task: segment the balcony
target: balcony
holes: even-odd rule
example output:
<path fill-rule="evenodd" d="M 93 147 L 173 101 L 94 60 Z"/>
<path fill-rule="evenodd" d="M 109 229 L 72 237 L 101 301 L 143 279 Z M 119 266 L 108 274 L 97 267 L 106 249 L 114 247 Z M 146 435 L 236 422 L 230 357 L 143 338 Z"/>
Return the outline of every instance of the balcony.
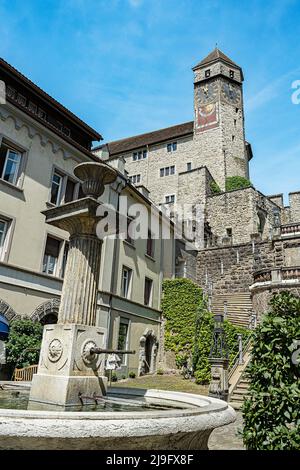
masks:
<path fill-rule="evenodd" d="M 294 266 L 292 267 L 284 267 L 280 268 L 266 269 L 254 272 L 253 276 L 254 278 L 254 282 L 252 286 L 249 286 L 251 290 L 257 287 L 264 287 L 276 285 L 287 286 L 300 284 L 300 266 Z"/>
<path fill-rule="evenodd" d="M 282 225 L 281 228 L 281 236 L 283 237 L 300 236 L 300 223 L 289 223 L 291 224 Z"/>

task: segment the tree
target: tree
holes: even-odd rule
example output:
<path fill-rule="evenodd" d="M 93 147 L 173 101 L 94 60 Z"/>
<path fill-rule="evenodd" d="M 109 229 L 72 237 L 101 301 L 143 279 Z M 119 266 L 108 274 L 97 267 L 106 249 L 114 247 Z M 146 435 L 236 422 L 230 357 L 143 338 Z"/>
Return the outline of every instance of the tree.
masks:
<path fill-rule="evenodd" d="M 227 177 L 225 183 L 225 189 L 226 191 L 230 191 L 240 189 L 247 188 L 252 186 L 252 183 L 246 178 L 239 176 L 230 176 L 232 177 Z"/>
<path fill-rule="evenodd" d="M 6 360 L 9 365 L 10 363 L 12 367 L 24 367 L 38 363 L 43 329 L 42 325 L 29 319 L 23 319 L 19 320 L 11 321 L 8 339 L 6 346 L 7 356 Z"/>
<path fill-rule="evenodd" d="M 248 449 L 265 450 L 300 450 L 300 365 L 296 357 L 297 343 L 299 349 L 300 331 L 300 298 L 288 292 L 283 292 L 274 296 L 270 303 L 271 309 L 257 328 L 255 332 L 253 342 L 251 363 L 249 367 L 248 374 L 250 381 L 249 397 L 243 405 L 244 425 L 243 435 L 244 443 Z"/>

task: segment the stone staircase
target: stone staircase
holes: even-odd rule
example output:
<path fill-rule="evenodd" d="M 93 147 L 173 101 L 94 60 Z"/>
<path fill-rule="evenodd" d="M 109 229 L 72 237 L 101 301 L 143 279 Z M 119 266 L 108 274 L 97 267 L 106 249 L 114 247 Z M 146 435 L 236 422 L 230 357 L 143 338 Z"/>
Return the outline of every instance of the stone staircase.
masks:
<path fill-rule="evenodd" d="M 233 393 L 229 395 L 229 403 L 233 408 L 238 410 L 242 407 L 244 400 L 244 399 L 248 397 L 249 382 L 246 377 L 242 376 L 232 392 Z"/>
<path fill-rule="evenodd" d="M 219 294 L 214 295 L 212 299 L 211 311 L 215 314 L 224 314 L 224 303 L 226 303 L 227 317 L 232 323 L 239 326 L 248 327 L 253 309 L 250 294 L 249 292 L 240 292 L 242 293 Z"/>
<path fill-rule="evenodd" d="M 240 361 L 238 357 L 233 367 L 229 371 L 228 377 L 229 381 L 229 397 L 228 401 L 231 406 L 236 409 L 240 409 L 245 399 L 248 395 L 249 381 L 246 376 L 246 371 L 247 367 L 250 362 L 251 358 L 251 341 L 249 341 L 243 350 L 242 361 Z"/>

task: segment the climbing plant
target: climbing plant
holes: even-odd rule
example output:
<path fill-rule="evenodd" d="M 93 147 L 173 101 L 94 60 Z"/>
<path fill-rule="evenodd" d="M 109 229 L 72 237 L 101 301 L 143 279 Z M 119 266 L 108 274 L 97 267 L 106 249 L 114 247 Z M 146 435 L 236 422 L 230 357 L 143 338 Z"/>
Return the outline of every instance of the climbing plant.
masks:
<path fill-rule="evenodd" d="M 6 345 L 7 359 L 6 357 L 7 363 L 14 367 L 24 367 L 38 363 L 43 329 L 42 325 L 29 319 L 22 319 L 20 320 L 11 321 L 9 335 Z"/>
<path fill-rule="evenodd" d="M 174 352 L 176 356 L 176 365 L 180 368 L 189 356 L 192 355 L 193 368 L 197 383 L 208 383 L 210 379 L 210 371 L 209 354 L 212 343 L 214 323 L 213 316 L 207 309 L 206 300 L 203 295 L 202 289 L 190 280 L 177 278 L 173 280 L 165 280 L 163 284 L 163 292 L 162 309 L 165 322 L 165 348 Z M 231 364 L 238 351 L 237 333 L 241 333 L 244 339 L 250 334 L 249 330 L 234 325 L 225 319 L 224 326 L 229 352 L 229 359 Z"/>
<path fill-rule="evenodd" d="M 230 176 L 232 177 L 227 177 L 225 183 L 225 187 L 226 191 L 231 191 L 233 190 L 247 188 L 252 186 L 252 183 L 247 178 L 239 176 Z"/>
<path fill-rule="evenodd" d="M 249 397 L 243 405 L 244 426 L 243 435 L 244 443 L 248 449 L 267 450 L 300 450 L 300 355 L 299 351 L 300 345 L 300 298 L 287 292 L 283 292 L 274 296 L 270 303 L 270 310 L 264 317 L 263 321 L 257 328 L 254 335 L 252 351 L 252 357 L 248 372 L 250 382 Z"/>
<path fill-rule="evenodd" d="M 219 186 L 215 181 L 211 181 L 210 183 L 210 187 L 212 194 L 220 194 L 222 192 Z"/>

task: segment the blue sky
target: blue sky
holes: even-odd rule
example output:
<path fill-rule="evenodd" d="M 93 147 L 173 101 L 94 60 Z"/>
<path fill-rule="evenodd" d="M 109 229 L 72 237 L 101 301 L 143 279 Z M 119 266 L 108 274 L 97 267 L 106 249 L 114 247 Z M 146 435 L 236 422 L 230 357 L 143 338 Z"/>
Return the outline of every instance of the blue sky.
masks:
<path fill-rule="evenodd" d="M 191 68 L 214 48 L 215 44 L 243 68 L 245 79 L 244 86 L 246 137 L 252 144 L 254 155 L 251 165 L 251 180 L 258 189 L 267 194 L 300 190 L 300 105 L 291 104 L 292 82 L 300 79 L 300 0 L 276 0 L 270 1 L 246 0 L 72 0 L 0 0 L 0 55 L 101 133 L 106 141 L 165 127 L 193 119 L 193 89 Z"/>

